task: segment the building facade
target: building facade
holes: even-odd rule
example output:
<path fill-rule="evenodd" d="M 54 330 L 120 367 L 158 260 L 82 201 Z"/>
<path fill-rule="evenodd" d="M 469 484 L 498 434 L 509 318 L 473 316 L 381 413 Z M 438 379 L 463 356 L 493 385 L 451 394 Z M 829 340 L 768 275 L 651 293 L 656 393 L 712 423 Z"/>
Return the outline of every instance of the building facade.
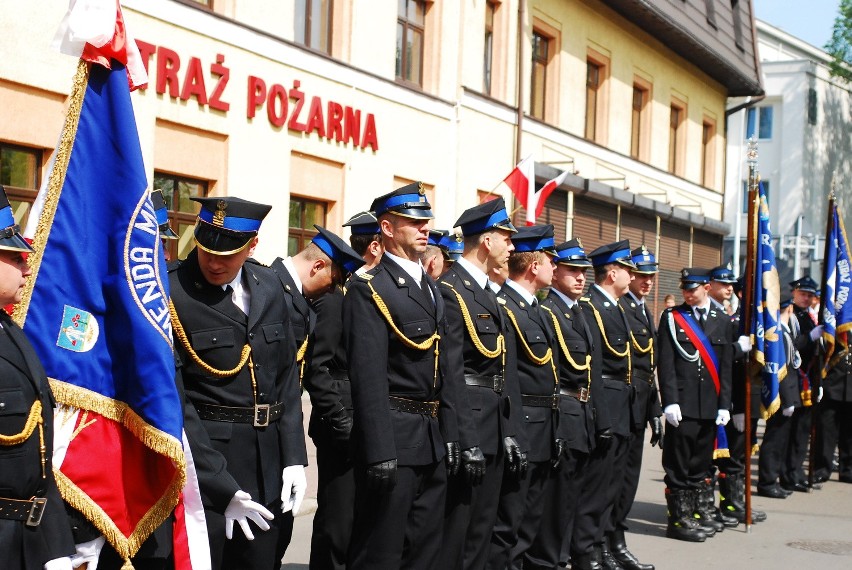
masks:
<path fill-rule="evenodd" d="M 263 261 L 295 251 L 312 235 L 314 222 L 340 232 L 342 220 L 368 206 L 373 197 L 416 179 L 423 181 L 436 216 L 434 226 L 447 229 L 464 209 L 488 198 L 521 157 L 533 155 L 539 184 L 568 169 L 572 174 L 550 198 L 539 221 L 555 224 L 559 240 L 579 235 L 588 249 L 620 238 L 655 249 L 661 262 L 660 293 L 675 292 L 680 267 L 717 264 L 727 226 L 722 220 L 725 201 L 726 100 L 762 93 L 755 49 L 752 7 L 749 1 L 615 0 L 210 0 L 124 0 L 125 17 L 147 63 L 149 86 L 132 94 L 150 184 L 164 190 L 179 239 L 172 254 L 183 257 L 192 247 L 191 229 L 196 211 L 192 195 L 234 195 L 274 205 L 261 234 L 258 256 Z M 2 180 L 14 196 L 17 218 L 24 219 L 56 143 L 76 62 L 48 47 L 62 15 L 61 2 L 14 0 L 16 17 L 0 22 L 4 52 L 19 55 L 0 59 Z"/>
<path fill-rule="evenodd" d="M 829 71 L 830 55 L 759 19 L 756 26 L 766 97 L 748 108 L 731 115 L 729 122 L 725 209 L 724 219 L 733 230 L 725 240 L 725 259 L 733 261 L 739 257 L 739 265 L 744 266 L 746 223 L 744 190 L 748 172 L 745 160 L 747 137 L 754 136 L 758 145 L 758 170 L 768 193 L 772 232 L 782 285 L 808 273 L 819 282 L 822 269 L 828 195 L 834 178 L 839 207 L 845 221 L 849 217 L 852 197 L 852 143 L 849 134 L 852 123 L 852 91 L 846 82 L 831 77 Z"/>

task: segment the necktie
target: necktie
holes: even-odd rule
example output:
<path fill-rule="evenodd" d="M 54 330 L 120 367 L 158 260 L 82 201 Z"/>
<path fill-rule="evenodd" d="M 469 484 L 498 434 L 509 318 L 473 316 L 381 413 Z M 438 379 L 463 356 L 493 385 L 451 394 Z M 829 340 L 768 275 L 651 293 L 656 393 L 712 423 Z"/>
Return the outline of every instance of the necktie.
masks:
<path fill-rule="evenodd" d="M 706 317 L 704 308 L 696 308 L 695 310 L 697 314 L 697 320 L 699 324 L 702 329 L 703 330 L 705 326 L 705 319 Z"/>
<path fill-rule="evenodd" d="M 420 287 L 427 300 L 431 302 L 435 302 L 433 298 L 432 293 L 428 284 L 427 276 L 424 271 L 421 276 Z"/>

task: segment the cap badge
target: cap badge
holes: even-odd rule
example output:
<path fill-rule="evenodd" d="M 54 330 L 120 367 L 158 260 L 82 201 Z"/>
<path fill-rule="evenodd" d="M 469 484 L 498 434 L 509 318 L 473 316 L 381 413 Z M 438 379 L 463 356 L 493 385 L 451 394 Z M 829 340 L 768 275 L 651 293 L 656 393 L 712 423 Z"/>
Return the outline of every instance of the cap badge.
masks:
<path fill-rule="evenodd" d="M 224 223 L 225 215 L 225 211 L 227 208 L 227 202 L 223 200 L 218 200 L 216 206 L 216 210 L 214 214 L 213 221 L 213 225 L 219 227 L 223 227 Z"/>

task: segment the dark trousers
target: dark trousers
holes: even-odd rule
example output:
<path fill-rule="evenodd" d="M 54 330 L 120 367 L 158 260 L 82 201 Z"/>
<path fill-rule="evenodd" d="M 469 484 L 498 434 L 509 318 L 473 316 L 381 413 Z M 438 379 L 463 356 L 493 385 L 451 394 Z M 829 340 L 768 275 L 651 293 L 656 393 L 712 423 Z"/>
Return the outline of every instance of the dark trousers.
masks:
<path fill-rule="evenodd" d="M 514 475 L 504 472 L 499 501 L 497 517 L 491 536 L 486 568 L 490 570 L 506 570 L 510 565 L 512 557 L 512 552 L 518 542 L 519 530 L 524 519 L 528 493 L 534 478 L 540 477 L 545 467 L 549 467 L 549 462 L 529 462 L 528 471 L 524 479 L 518 480 Z"/>
<path fill-rule="evenodd" d="M 790 422 L 791 422 L 789 440 L 784 465 L 781 475 L 781 482 L 790 484 L 794 483 L 807 484 L 807 478 L 803 466 L 804 462 L 807 457 L 810 443 L 812 421 L 814 408 L 812 406 L 796 408 Z"/>
<path fill-rule="evenodd" d="M 545 501 L 536 538 L 523 556 L 523 570 L 549 570 L 557 567 L 560 562 L 568 561 L 567 551 L 563 556 L 562 550 L 566 537 L 570 538 L 570 530 L 573 525 L 574 515 L 578 502 L 583 472 L 589 460 L 589 454 L 570 448 L 563 457 L 548 497 Z"/>
<path fill-rule="evenodd" d="M 355 478 L 352 462 L 349 457 L 348 444 L 330 439 L 315 438 L 317 468 L 318 472 L 317 509 L 314 515 L 309 566 L 310 570 L 343 570 L 346 566 L 346 558 L 354 521 Z"/>
<path fill-rule="evenodd" d="M 527 550 L 535 541 L 539 531 L 546 502 L 554 500 L 553 487 L 558 478 L 559 470 L 553 468 L 550 461 L 531 463 L 527 478 L 529 482 L 525 499 L 523 517 L 518 532 L 517 541 L 510 551 L 510 559 L 511 567 L 520 570 L 524 568 L 523 559 Z"/>
<path fill-rule="evenodd" d="M 625 521 L 633 505 L 638 488 L 644 447 L 646 430 L 643 425 L 643 429 L 633 430 L 628 442 L 623 476 L 622 489 L 613 507 L 612 514 L 612 528 L 607 530 L 626 529 Z"/>
<path fill-rule="evenodd" d="M 365 468 L 355 467 L 356 485 L 355 519 L 348 557 L 350 570 L 371 569 L 431 569 L 436 567 L 442 538 L 447 476 L 445 463 L 443 461 L 422 466 L 398 466 L 396 484 L 390 492 L 379 494 L 366 489 Z"/>
<path fill-rule="evenodd" d="M 771 487 L 777 483 L 782 474 L 788 447 L 792 417 L 785 417 L 779 409 L 766 422 L 766 427 L 760 449 L 759 462 L 758 487 Z"/>
<path fill-rule="evenodd" d="M 574 523 L 570 543 L 570 553 L 572 557 L 577 555 L 591 553 L 600 533 L 604 523 L 603 518 L 607 505 L 606 495 L 613 473 L 612 464 L 615 454 L 602 452 L 597 448 L 591 455 L 582 475 L 582 481 L 574 519 Z M 613 447 L 617 444 L 613 441 Z"/>
<path fill-rule="evenodd" d="M 603 514 L 602 523 L 595 537 L 595 543 L 602 543 L 605 535 L 615 529 L 613 516 L 616 504 L 622 493 L 627 476 L 626 472 L 629 450 L 630 437 L 615 436 L 613 444 L 608 452 L 612 455 L 610 481 L 605 491 L 606 506 Z"/>
<path fill-rule="evenodd" d="M 665 433 L 662 457 L 662 463 L 665 473 L 664 480 L 667 487 L 672 490 L 699 489 L 707 476 L 708 468 L 712 460 L 716 428 L 714 421 L 710 420 L 683 418 L 677 428 L 667 423 Z"/>
<path fill-rule="evenodd" d="M 225 516 L 205 508 L 205 514 L 210 542 L 211 558 L 213 570 L 230 570 L 238 568 L 249 570 L 278 570 L 281 566 L 281 561 L 292 536 L 293 517 L 291 513 L 282 513 L 280 500 L 264 506 L 275 515 L 273 521 L 268 521 L 271 529 L 262 531 L 250 521 L 255 540 L 248 541 L 238 524 L 234 525 L 232 540 L 225 539 Z"/>
<path fill-rule="evenodd" d="M 505 456 L 501 448 L 496 456 L 486 455 L 486 469 L 483 481 L 480 485 L 472 489 L 469 522 L 464 537 L 463 562 L 461 567 L 467 570 L 483 570 L 487 564 L 492 532 L 497 521 L 504 467 Z M 441 566 L 448 569 L 452 566 Z"/>
<path fill-rule="evenodd" d="M 839 477 L 852 480 L 852 402 L 845 402 L 832 400 L 825 398 L 820 404 L 818 419 L 819 425 L 816 449 L 815 453 L 816 457 L 815 469 L 830 476 L 835 447 L 839 452 Z"/>
<path fill-rule="evenodd" d="M 457 475 L 448 478 L 445 510 L 444 514 L 443 535 L 438 567 L 449 570 L 462 569 L 464 556 L 466 533 L 471 521 L 473 496 L 479 491 L 467 484 L 461 469 Z"/>

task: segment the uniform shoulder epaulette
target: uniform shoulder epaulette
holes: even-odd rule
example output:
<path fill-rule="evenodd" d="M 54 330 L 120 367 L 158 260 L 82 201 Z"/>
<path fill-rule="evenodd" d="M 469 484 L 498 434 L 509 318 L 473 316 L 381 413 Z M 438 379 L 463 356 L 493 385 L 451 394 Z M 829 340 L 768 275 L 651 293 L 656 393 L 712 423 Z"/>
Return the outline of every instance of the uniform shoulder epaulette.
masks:
<path fill-rule="evenodd" d="M 586 296 L 582 297 L 578 300 L 585 302 L 590 302 L 590 297 Z"/>
<path fill-rule="evenodd" d="M 263 267 L 269 267 L 269 266 L 251 257 L 246 260 L 246 263 L 249 263 Z"/>
<path fill-rule="evenodd" d="M 183 260 L 175 260 L 167 262 L 167 272 L 170 273 L 176 270 L 183 264 Z"/>
<path fill-rule="evenodd" d="M 506 300 L 505 299 L 501 297 L 497 297 L 496 299 L 498 303 L 499 304 L 504 305 L 506 304 Z"/>
<path fill-rule="evenodd" d="M 357 279 L 361 280 L 365 282 L 368 282 L 372 280 L 374 276 L 372 273 L 367 272 L 359 274 L 356 274 L 354 278 Z"/>

